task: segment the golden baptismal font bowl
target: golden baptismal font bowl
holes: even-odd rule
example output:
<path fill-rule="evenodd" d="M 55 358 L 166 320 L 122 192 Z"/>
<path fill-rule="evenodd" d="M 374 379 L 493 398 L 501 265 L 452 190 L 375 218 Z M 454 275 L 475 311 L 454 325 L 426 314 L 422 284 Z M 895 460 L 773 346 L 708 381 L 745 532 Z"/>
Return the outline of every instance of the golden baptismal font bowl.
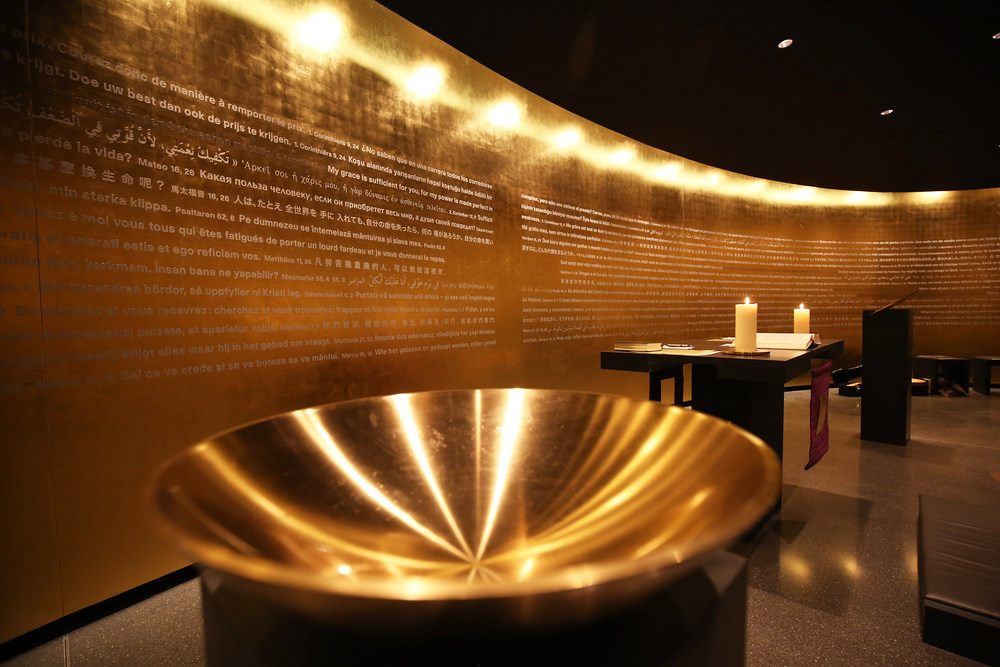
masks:
<path fill-rule="evenodd" d="M 157 527 L 205 570 L 272 603 L 343 628 L 378 633 L 436 632 L 491 633 L 570 625 L 591 620 L 648 596 L 751 528 L 773 506 L 781 483 L 777 456 L 758 438 L 715 417 L 658 403 L 591 393 L 524 389 L 486 389 L 403 394 L 341 402 L 285 413 L 212 436 L 166 462 L 156 473 L 150 494 Z"/>

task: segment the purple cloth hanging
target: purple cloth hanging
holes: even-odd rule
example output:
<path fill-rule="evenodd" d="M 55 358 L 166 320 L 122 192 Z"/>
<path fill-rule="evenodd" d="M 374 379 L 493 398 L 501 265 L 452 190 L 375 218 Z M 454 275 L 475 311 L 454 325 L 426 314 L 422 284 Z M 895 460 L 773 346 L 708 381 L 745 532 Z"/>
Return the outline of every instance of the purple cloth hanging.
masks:
<path fill-rule="evenodd" d="M 831 378 L 832 363 L 828 362 L 812 371 L 810 410 L 810 441 L 809 460 L 805 467 L 806 471 L 819 462 L 829 449 L 829 422 L 828 409 L 829 389 Z"/>

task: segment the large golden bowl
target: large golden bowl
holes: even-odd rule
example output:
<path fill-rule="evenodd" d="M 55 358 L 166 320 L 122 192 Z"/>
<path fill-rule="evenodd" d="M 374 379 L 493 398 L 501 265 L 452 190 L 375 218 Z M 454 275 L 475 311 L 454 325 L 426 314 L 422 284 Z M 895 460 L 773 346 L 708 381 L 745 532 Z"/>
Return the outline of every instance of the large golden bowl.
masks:
<path fill-rule="evenodd" d="M 285 413 L 219 434 L 168 460 L 156 473 L 150 492 L 156 522 L 173 542 L 215 576 L 289 610 L 345 628 L 375 632 L 494 632 L 579 623 L 616 610 L 657 590 L 751 528 L 774 505 L 780 484 L 780 466 L 774 453 L 758 438 L 715 417 L 658 403 L 590 393 L 523 389 L 486 389 L 405 394 L 342 402 Z"/>

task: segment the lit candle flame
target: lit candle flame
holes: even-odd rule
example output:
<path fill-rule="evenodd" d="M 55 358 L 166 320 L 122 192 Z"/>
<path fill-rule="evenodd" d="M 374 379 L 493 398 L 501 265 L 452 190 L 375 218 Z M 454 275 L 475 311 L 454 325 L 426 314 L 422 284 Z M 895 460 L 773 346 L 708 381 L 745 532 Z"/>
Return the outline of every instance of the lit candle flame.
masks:
<path fill-rule="evenodd" d="M 748 295 L 745 299 L 745 304 L 749 305 L 750 303 L 750 298 Z"/>
<path fill-rule="evenodd" d="M 804 303 L 800 303 L 800 309 L 804 309 Z"/>

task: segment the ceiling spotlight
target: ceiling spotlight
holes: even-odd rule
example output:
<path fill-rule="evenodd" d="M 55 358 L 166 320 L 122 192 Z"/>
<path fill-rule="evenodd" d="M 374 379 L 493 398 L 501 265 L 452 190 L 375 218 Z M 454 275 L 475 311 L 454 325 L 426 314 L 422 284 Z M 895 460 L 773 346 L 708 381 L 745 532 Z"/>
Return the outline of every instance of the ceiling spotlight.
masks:
<path fill-rule="evenodd" d="M 883 116 L 888 116 L 894 112 L 894 109 L 888 108 L 890 109 L 886 109 L 879 113 Z"/>
<path fill-rule="evenodd" d="M 1000 33 L 996 33 L 998 34 L 993 35 L 993 39 L 1000 39 Z"/>
<path fill-rule="evenodd" d="M 793 44 L 793 40 L 791 39 L 785 39 L 778 43 L 778 48 L 783 49 L 787 48 Z"/>

